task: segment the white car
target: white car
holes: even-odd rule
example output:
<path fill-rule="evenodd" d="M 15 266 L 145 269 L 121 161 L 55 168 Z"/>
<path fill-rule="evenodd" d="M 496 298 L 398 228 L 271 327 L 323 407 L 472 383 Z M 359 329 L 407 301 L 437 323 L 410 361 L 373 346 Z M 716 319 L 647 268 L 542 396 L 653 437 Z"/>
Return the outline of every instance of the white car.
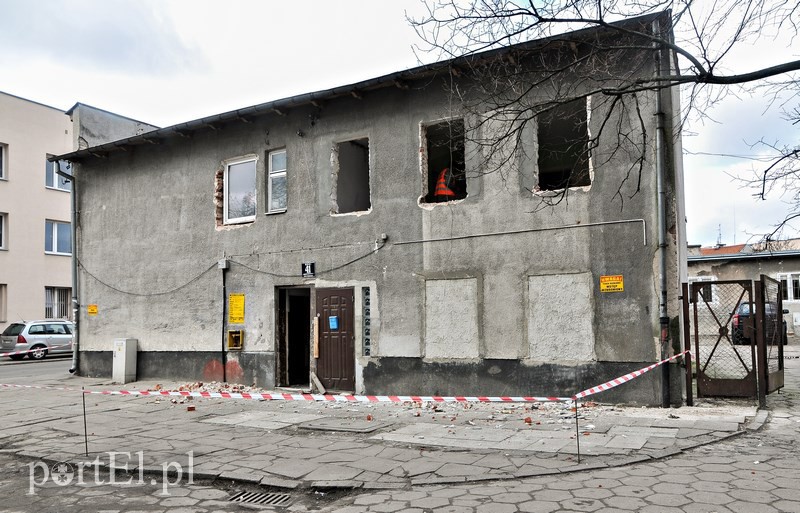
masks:
<path fill-rule="evenodd" d="M 5 353 L 15 353 L 23 351 L 23 353 L 8 355 L 13 360 L 21 360 L 27 354 L 29 358 L 36 360 L 44 359 L 49 354 L 68 354 L 72 352 L 73 334 L 73 326 L 72 322 L 60 319 L 49 319 L 51 320 L 23 321 L 15 322 L 7 326 L 0 337 L 0 352 Z"/>

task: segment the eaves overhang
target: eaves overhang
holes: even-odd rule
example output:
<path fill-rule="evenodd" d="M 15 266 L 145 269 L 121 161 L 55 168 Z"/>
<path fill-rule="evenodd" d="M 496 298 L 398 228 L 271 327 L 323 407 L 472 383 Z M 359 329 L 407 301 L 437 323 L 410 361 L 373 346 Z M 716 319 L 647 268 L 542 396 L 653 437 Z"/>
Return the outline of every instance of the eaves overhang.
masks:
<path fill-rule="evenodd" d="M 700 255 L 687 256 L 687 262 L 694 263 L 728 261 L 753 260 L 764 259 L 771 259 L 791 257 L 800 257 L 800 250 L 793 250 L 789 251 L 768 251 L 752 253 L 742 254 L 712 255 L 714 256 Z"/>
<path fill-rule="evenodd" d="M 216 129 L 226 123 L 239 121 L 247 122 L 256 117 L 269 114 L 285 114 L 289 109 L 311 105 L 319 106 L 333 99 L 350 96 L 361 99 L 364 93 L 387 87 L 408 89 L 410 81 L 433 77 L 439 74 L 452 74 L 456 76 L 465 70 L 500 59 L 515 52 L 537 50 L 558 42 L 573 42 L 587 40 L 589 36 L 609 33 L 619 27 L 630 31 L 638 27 L 649 27 L 652 22 L 661 19 L 671 20 L 669 10 L 610 23 L 610 27 L 593 27 L 481 52 L 469 54 L 397 72 L 351 84 L 276 100 L 198 119 L 155 130 L 120 140 L 51 157 L 50 161 L 65 160 L 74 162 L 94 158 L 103 158 L 112 153 L 126 150 L 131 147 L 152 144 L 160 144 L 168 139 L 192 137 L 193 132 L 204 129 Z"/>

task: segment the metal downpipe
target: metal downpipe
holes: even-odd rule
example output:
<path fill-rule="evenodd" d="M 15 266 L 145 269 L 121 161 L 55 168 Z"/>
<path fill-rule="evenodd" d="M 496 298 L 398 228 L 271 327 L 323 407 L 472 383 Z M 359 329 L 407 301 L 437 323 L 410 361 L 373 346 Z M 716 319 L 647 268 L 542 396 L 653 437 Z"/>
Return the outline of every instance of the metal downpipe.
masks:
<path fill-rule="evenodd" d="M 661 89 L 656 89 L 656 132 L 655 136 L 656 152 L 657 201 L 658 221 L 659 278 L 660 282 L 659 301 L 660 347 L 661 352 L 660 359 L 663 360 L 669 357 L 669 320 L 667 306 L 667 260 L 666 193 L 664 181 L 664 118 Z M 661 382 L 662 380 L 662 407 L 666 408 L 670 407 L 670 400 L 669 363 L 662 366 Z M 662 53 L 659 44 L 654 42 L 655 58 L 655 71 L 657 77 L 661 74 Z M 656 36 L 660 33 L 657 21 L 653 21 L 653 31 Z"/>

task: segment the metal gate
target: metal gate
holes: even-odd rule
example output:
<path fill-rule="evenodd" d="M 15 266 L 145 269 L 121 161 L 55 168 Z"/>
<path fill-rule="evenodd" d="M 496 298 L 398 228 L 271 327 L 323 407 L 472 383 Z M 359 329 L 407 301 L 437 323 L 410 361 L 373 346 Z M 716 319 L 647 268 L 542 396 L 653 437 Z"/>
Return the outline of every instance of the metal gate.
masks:
<path fill-rule="evenodd" d="M 690 337 L 694 352 L 694 372 L 698 397 L 758 397 L 763 403 L 765 395 L 783 386 L 783 342 L 785 338 L 783 318 L 781 283 L 762 275 L 754 286 L 751 280 L 700 282 L 690 283 L 684 293 L 685 322 L 689 323 L 685 332 Z"/>
<path fill-rule="evenodd" d="M 784 387 L 784 373 L 783 346 L 786 341 L 786 331 L 783 314 L 781 283 L 762 274 L 759 281 L 756 285 L 756 290 L 759 301 L 763 308 L 757 308 L 757 321 L 762 328 L 760 335 L 757 339 L 757 347 L 759 374 L 759 382 L 764 384 L 759 389 L 759 399 L 763 404 L 765 395 Z"/>
<path fill-rule="evenodd" d="M 741 315 L 753 302 L 752 282 L 748 280 L 733 281 L 695 282 L 690 284 L 688 301 L 691 309 L 691 323 L 695 360 L 698 397 L 708 396 L 737 397 L 755 397 L 757 393 L 754 323 L 752 318 Z"/>

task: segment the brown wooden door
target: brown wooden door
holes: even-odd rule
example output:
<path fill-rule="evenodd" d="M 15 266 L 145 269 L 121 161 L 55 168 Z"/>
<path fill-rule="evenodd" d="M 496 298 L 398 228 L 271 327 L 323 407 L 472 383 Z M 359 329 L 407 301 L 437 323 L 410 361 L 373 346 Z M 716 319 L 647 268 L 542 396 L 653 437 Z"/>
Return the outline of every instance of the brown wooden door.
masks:
<path fill-rule="evenodd" d="M 353 289 L 317 289 L 316 308 L 319 318 L 319 357 L 317 361 L 317 375 L 323 385 L 327 389 L 343 391 L 353 391 L 355 387 L 355 350 L 353 320 Z"/>

